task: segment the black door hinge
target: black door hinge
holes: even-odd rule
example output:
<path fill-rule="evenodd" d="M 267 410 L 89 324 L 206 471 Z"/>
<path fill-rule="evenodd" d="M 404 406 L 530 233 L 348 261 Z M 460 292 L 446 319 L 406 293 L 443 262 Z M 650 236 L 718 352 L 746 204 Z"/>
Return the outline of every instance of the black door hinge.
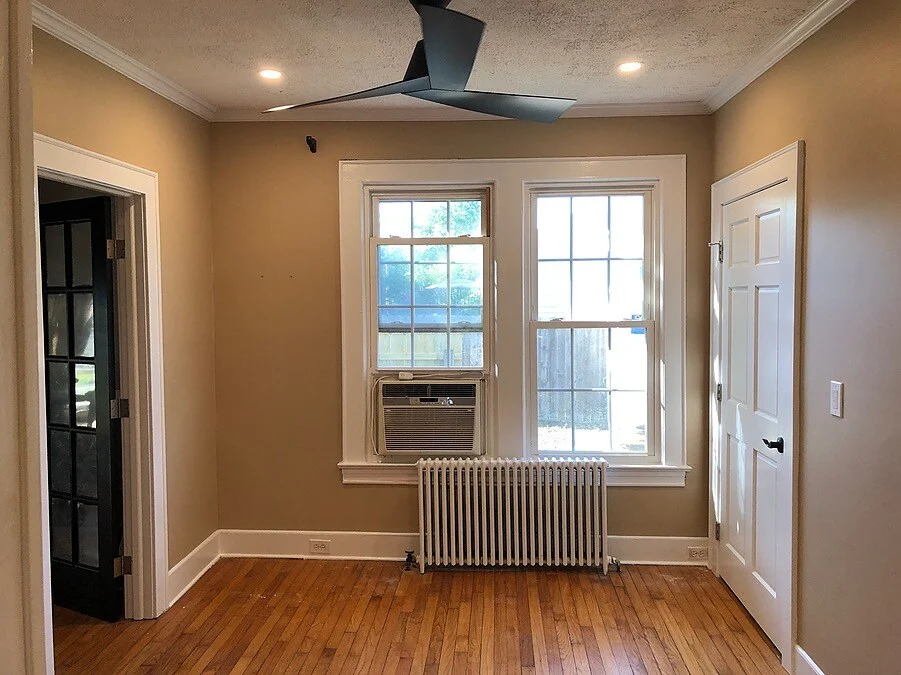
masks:
<path fill-rule="evenodd" d="M 721 535 L 721 525 L 719 522 L 715 522 L 715 539 L 716 541 L 720 541 Z"/>
<path fill-rule="evenodd" d="M 722 384 L 718 384 L 716 388 L 716 399 L 719 403 L 720 402 L 722 401 Z"/>

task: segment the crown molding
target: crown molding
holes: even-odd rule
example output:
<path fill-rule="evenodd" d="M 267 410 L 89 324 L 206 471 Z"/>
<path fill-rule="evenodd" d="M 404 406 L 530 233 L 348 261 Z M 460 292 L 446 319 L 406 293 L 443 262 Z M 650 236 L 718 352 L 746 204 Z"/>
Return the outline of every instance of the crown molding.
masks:
<path fill-rule="evenodd" d="M 739 70 L 724 80 L 704 102 L 710 112 L 714 112 L 725 104 L 845 9 L 855 0 L 823 0 L 820 4 L 803 17 L 783 34 L 767 49 Z"/>
<path fill-rule="evenodd" d="M 217 113 L 216 106 L 194 95 L 170 80 L 162 76 L 59 14 L 37 2 L 32 2 L 32 17 L 33 25 L 97 60 L 130 79 L 191 112 L 209 121 L 213 121 Z"/>
<path fill-rule="evenodd" d="M 287 121 L 322 122 L 401 121 L 407 122 L 491 120 L 498 121 L 496 117 L 436 104 L 425 106 L 367 108 L 349 107 L 330 107 L 295 109 L 278 113 L 264 114 L 258 110 L 246 109 L 220 109 L 214 120 L 218 122 L 283 122 Z M 702 102 L 675 102 L 665 103 L 575 105 L 565 113 L 562 118 L 593 118 L 616 117 L 701 115 L 709 114 L 710 110 Z"/>

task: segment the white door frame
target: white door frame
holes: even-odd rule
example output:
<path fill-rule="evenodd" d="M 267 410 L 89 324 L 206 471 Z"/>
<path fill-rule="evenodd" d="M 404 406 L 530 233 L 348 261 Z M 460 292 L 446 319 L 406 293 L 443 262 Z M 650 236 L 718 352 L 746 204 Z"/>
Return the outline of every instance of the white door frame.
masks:
<path fill-rule="evenodd" d="M 37 374 L 38 396 L 28 404 L 34 409 L 31 419 L 40 419 L 39 452 L 26 458 L 30 469 L 41 481 L 40 495 L 28 494 L 31 500 L 41 499 L 39 509 L 30 509 L 29 514 L 40 513 L 41 547 L 28 546 L 26 558 L 45 602 L 44 641 L 52 647 L 52 621 L 50 615 L 50 590 L 47 473 L 44 393 L 43 332 L 39 243 L 38 177 L 99 190 L 116 197 L 116 237 L 126 239 L 127 259 L 117 272 L 117 305 L 122 384 L 131 405 L 130 417 L 123 427 L 123 505 L 125 554 L 133 557 L 133 573 L 125 579 L 126 618 L 156 618 L 168 608 L 167 578 L 168 570 L 162 328 L 160 265 L 158 174 L 39 134 L 34 134 L 34 183 L 35 215 L 34 226 L 23 233 L 34 253 L 32 287 L 24 291 L 26 333 L 34 344 L 26 349 L 29 371 Z"/>
<path fill-rule="evenodd" d="M 715 183 L 711 192 L 711 324 L 709 412 L 710 419 L 709 524 L 710 553 L 709 568 L 720 577 L 716 529 L 724 499 L 721 469 L 723 462 L 720 445 L 720 405 L 717 399 L 717 388 L 721 385 L 720 374 L 721 349 L 719 320 L 722 315 L 722 266 L 719 259 L 723 238 L 723 206 L 787 181 L 791 187 L 793 199 L 786 210 L 786 217 L 793 220 L 797 234 L 795 258 L 795 318 L 793 384 L 794 397 L 792 435 L 793 454 L 787 456 L 786 469 L 790 472 L 792 491 L 792 504 L 789 516 L 792 535 L 789 566 L 791 570 L 788 592 L 779 596 L 784 604 L 779 612 L 789 617 L 790 644 L 783 649 L 781 665 L 793 674 L 797 639 L 798 507 L 798 488 L 800 448 L 800 341 L 803 318 L 802 309 L 803 208 L 804 141 L 798 141 L 755 163 Z"/>

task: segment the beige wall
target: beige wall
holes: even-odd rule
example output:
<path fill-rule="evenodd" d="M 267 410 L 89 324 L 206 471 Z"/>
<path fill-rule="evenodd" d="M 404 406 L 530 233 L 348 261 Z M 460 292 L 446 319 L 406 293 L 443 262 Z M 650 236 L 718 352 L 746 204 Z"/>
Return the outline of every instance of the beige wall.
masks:
<path fill-rule="evenodd" d="M 33 82 L 35 131 L 154 171 L 159 175 L 165 381 L 169 556 L 173 566 L 218 527 L 215 432 L 215 364 L 214 359 L 210 135 L 210 124 L 118 74 L 94 60 L 35 29 Z"/>
<path fill-rule="evenodd" d="M 898 535 L 901 497 L 901 422 L 897 405 L 901 392 L 901 204 L 901 5 L 896 0 L 859 0 L 716 114 L 715 177 L 722 177 L 800 138 L 807 142 L 805 253 L 800 468 L 800 643 L 826 673 L 896 673 L 901 667 L 901 546 Z M 845 419 L 834 419 L 828 415 L 829 380 L 846 382 Z"/>
<path fill-rule="evenodd" d="M 565 120 L 549 126 L 504 122 L 398 123 L 226 123 L 213 125 L 214 258 L 216 270 L 216 334 L 220 523 L 222 528 L 260 528 L 325 530 L 414 531 L 418 528 L 414 488 L 342 485 L 338 464 L 341 458 L 341 333 L 339 296 L 338 159 L 475 158 L 686 154 L 688 167 L 688 313 L 687 414 L 688 460 L 693 467 L 685 488 L 614 488 L 610 496 L 610 529 L 613 534 L 705 536 L 707 519 L 707 446 L 705 396 L 707 379 L 709 191 L 712 161 L 712 120 L 708 117 Z M 319 153 L 310 154 L 304 140 L 309 133 L 319 140 Z"/>

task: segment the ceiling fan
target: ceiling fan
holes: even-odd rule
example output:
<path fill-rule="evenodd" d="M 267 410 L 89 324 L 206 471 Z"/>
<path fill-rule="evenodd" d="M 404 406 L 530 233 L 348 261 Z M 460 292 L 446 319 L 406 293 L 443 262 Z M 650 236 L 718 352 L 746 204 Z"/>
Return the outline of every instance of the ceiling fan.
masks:
<path fill-rule="evenodd" d="M 492 92 L 470 91 L 466 89 L 476 58 L 486 23 L 475 18 L 446 8 L 452 0 L 409 0 L 420 16 L 423 38 L 417 42 L 403 80 L 346 95 L 308 103 L 283 105 L 266 110 L 266 113 L 396 94 L 401 94 L 458 108 L 513 119 L 549 123 L 554 121 L 574 103 L 574 99 Z"/>

